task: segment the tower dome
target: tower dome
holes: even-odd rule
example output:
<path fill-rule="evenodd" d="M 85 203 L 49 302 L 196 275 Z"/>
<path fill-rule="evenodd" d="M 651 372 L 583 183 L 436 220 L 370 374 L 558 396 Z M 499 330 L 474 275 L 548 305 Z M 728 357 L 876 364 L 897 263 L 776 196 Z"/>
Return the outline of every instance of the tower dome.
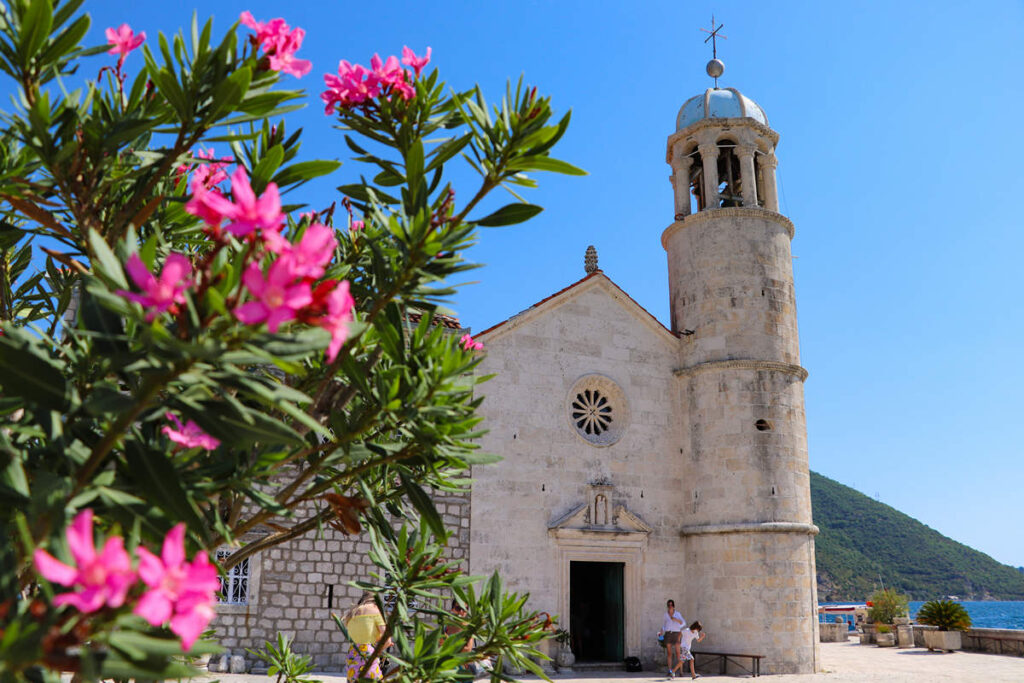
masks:
<path fill-rule="evenodd" d="M 764 111 L 757 103 L 742 94 L 734 88 L 709 88 L 703 93 L 687 100 L 680 109 L 677 118 L 677 132 L 703 119 L 730 118 L 751 118 L 767 127 L 768 121 Z"/>

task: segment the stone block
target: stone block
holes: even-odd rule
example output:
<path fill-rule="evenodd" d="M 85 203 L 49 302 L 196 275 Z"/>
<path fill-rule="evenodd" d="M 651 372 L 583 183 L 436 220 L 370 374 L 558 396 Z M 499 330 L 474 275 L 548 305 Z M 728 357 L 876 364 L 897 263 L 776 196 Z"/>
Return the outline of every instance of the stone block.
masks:
<path fill-rule="evenodd" d="M 228 672 L 234 674 L 242 674 L 247 672 L 247 664 L 245 658 L 241 655 L 231 655 Z"/>

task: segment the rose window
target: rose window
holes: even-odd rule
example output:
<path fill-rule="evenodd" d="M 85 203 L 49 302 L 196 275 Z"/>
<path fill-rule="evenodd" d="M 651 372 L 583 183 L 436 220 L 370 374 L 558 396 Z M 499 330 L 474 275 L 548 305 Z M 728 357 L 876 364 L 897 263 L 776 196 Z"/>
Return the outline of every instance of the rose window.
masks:
<path fill-rule="evenodd" d="M 607 431 L 613 420 L 612 407 L 607 398 L 597 390 L 588 389 L 577 395 L 572 404 L 572 415 L 577 427 L 587 434 L 593 434 L 597 435 Z"/>
<path fill-rule="evenodd" d="M 604 375 L 592 374 L 581 377 L 575 382 L 566 398 L 566 416 L 570 425 L 578 436 L 591 445 L 600 447 L 612 445 L 620 439 L 629 423 L 630 414 L 624 393 L 617 383 Z"/>

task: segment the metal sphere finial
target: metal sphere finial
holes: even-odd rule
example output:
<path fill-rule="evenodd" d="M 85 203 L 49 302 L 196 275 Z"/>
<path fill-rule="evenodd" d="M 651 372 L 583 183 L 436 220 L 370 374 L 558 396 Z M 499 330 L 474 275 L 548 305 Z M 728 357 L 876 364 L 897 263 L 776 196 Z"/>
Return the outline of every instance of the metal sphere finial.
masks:
<path fill-rule="evenodd" d="M 711 77 L 716 79 L 722 76 L 724 72 L 724 63 L 720 60 L 716 58 L 708 62 L 706 68 L 707 74 Z"/>

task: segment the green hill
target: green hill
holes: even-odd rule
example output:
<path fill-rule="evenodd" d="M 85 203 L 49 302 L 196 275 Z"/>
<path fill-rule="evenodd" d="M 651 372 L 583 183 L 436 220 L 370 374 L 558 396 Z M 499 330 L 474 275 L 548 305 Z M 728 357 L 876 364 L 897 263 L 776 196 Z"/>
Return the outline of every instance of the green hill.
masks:
<path fill-rule="evenodd" d="M 1024 600 L 1024 575 L 1017 568 L 1002 564 L 982 553 L 946 537 L 918 521 L 853 489 L 811 471 L 810 475 L 813 518 L 821 533 L 816 538 L 816 556 L 819 601 L 867 600 L 878 586 L 880 577 L 886 587 L 893 587 L 908 594 L 915 600 L 925 600 L 948 595 L 957 595 L 964 599 Z"/>

